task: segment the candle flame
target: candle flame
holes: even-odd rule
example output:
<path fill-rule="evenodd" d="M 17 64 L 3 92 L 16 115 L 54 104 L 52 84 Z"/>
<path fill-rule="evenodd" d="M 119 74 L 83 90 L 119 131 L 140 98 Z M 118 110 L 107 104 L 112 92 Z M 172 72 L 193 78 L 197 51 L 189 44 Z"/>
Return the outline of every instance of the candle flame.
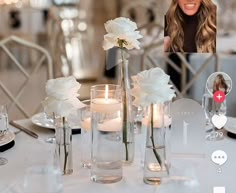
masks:
<path fill-rule="evenodd" d="M 105 85 L 105 101 L 109 100 L 108 99 L 108 95 L 109 91 L 108 93 L 109 88 L 108 90 L 108 85 Z"/>
<path fill-rule="evenodd" d="M 154 104 L 153 109 L 153 114 L 155 125 L 156 123 L 159 127 L 163 126 L 163 114 L 160 104 Z"/>
<path fill-rule="evenodd" d="M 158 105 L 156 104 L 154 104 L 153 107 L 153 114 L 154 118 L 156 118 L 160 116 L 158 109 Z"/>

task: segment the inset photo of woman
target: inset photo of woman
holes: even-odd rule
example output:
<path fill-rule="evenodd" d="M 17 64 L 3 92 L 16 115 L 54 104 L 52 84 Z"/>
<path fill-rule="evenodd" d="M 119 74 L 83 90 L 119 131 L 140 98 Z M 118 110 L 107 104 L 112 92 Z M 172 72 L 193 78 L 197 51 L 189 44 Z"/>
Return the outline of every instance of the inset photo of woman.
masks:
<path fill-rule="evenodd" d="M 208 79 L 207 81 L 207 85 L 206 85 L 209 92 L 212 96 L 215 92 L 219 91 L 222 91 L 226 95 L 231 91 L 232 87 L 232 81 L 228 74 L 227 74 L 223 72 L 216 72 L 212 74 L 211 74 Z"/>
<path fill-rule="evenodd" d="M 172 52 L 195 53 L 216 53 L 216 34 L 217 30 L 216 21 L 217 16 L 216 12 L 217 6 L 210 0 L 172 0 L 169 8 L 165 16 L 164 44 L 164 48 L 165 52 Z"/>

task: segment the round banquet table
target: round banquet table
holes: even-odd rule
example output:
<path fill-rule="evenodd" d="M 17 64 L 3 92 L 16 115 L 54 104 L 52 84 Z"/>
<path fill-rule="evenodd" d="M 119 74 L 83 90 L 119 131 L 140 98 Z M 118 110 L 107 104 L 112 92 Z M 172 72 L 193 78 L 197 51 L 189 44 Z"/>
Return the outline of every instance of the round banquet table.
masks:
<path fill-rule="evenodd" d="M 144 145 L 145 134 L 135 134 L 136 142 L 135 160 L 132 165 L 123 167 L 123 178 L 120 182 L 112 184 L 100 184 L 92 182 L 89 177 L 90 176 L 89 169 L 85 169 L 80 166 L 80 158 L 79 143 L 80 135 L 73 135 L 73 160 L 74 170 L 73 175 L 63 176 L 64 192 L 67 193 L 75 193 L 79 192 L 94 193 L 95 191 L 99 193 L 108 193 L 112 192 L 117 193 L 140 193 L 146 192 L 155 193 L 173 193 L 171 192 L 180 193 L 209 193 L 213 192 L 213 187 L 225 187 L 227 193 L 231 193 L 235 192 L 236 184 L 234 181 L 234 173 L 236 170 L 236 155 L 234 149 L 236 144 L 236 140 L 228 137 L 225 131 L 223 140 L 214 142 L 206 141 L 205 152 L 205 156 L 197 158 L 189 156 L 187 157 L 171 157 L 171 162 L 170 177 L 165 179 L 163 183 L 159 186 L 148 185 L 143 183 L 143 168 L 141 163 L 142 159 L 140 158 L 144 155 L 142 145 Z M 7 151 L 0 153 L 0 157 L 4 157 L 8 159 L 8 163 L 6 165 L 0 166 L 0 193 L 24 193 L 23 186 L 23 182 L 25 170 L 30 166 L 40 163 L 40 161 L 48 159 L 54 154 L 54 144 L 45 143 L 45 139 L 54 133 L 50 130 L 33 125 L 30 120 L 20 120 L 18 123 L 34 131 L 39 135 L 38 140 L 22 132 L 16 135 L 14 147 Z M 228 160 L 222 167 L 222 173 L 217 173 L 218 166 L 211 161 L 211 156 L 212 152 L 219 149 L 224 150 L 228 155 Z M 236 118 L 234 118 L 232 122 L 236 124 Z M 17 129 L 11 126 L 11 130 L 17 130 Z M 174 140 L 173 135 L 171 140 Z"/>

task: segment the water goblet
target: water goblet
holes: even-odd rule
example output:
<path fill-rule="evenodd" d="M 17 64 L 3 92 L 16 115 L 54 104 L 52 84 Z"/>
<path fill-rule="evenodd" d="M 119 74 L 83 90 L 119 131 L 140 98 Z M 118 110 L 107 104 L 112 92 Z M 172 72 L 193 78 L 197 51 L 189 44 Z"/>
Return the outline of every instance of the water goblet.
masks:
<path fill-rule="evenodd" d="M 226 114 L 226 101 L 225 101 L 222 103 L 216 103 L 213 98 L 214 97 L 207 93 L 203 95 L 202 104 L 202 106 L 204 110 L 206 118 L 206 125 L 207 131 L 206 139 L 209 141 L 217 141 L 223 139 L 223 133 L 217 130 L 217 129 L 212 122 L 212 118 L 215 114 L 216 115 Z"/>

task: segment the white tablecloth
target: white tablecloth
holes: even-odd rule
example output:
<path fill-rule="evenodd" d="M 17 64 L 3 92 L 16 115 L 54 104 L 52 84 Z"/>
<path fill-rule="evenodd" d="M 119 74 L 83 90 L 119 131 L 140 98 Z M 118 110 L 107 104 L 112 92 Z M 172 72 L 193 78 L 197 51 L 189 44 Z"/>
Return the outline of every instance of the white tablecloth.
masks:
<path fill-rule="evenodd" d="M 171 181 L 164 183 L 160 186 L 152 186 L 143 183 L 143 169 L 140 163 L 142 154 L 141 147 L 143 134 L 136 134 L 136 158 L 134 162 L 131 166 L 124 166 L 123 171 L 123 180 L 114 184 L 100 184 L 90 181 L 89 175 L 89 170 L 81 168 L 79 161 L 79 141 L 80 135 L 73 135 L 74 171 L 72 175 L 67 176 L 63 176 L 64 182 L 64 193 L 76 193 L 81 192 L 92 193 L 96 192 L 107 193 L 115 192 L 113 193 L 140 193 L 146 192 L 155 193 L 173 193 L 171 192 L 180 193 L 212 193 L 214 186 L 224 186 L 227 193 L 234 193 L 236 188 L 234 177 L 233 177 L 236 170 L 236 157 L 234 147 L 236 145 L 236 141 L 226 136 L 223 141 L 210 142 L 206 142 L 206 153 L 204 158 L 172 158 L 171 165 Z M 30 166 L 37 164 L 44 160 L 48 159 L 53 156 L 54 149 L 54 145 L 43 142 L 45 141 L 43 140 L 54 133 L 43 128 L 33 127 L 29 120 L 26 120 L 20 123 L 37 132 L 41 136 L 37 139 L 31 137 L 22 132 L 16 135 L 15 146 L 11 149 L 3 153 L 0 153 L 0 157 L 6 157 L 8 161 L 7 165 L 0 166 L 0 193 L 23 193 L 23 186 L 22 184 L 25 170 Z M 216 173 L 218 166 L 211 161 L 210 157 L 213 151 L 218 149 L 224 150 L 228 155 L 228 160 L 225 165 L 222 166 L 222 173 Z M 183 180 L 183 177 L 191 179 L 189 181 Z"/>

